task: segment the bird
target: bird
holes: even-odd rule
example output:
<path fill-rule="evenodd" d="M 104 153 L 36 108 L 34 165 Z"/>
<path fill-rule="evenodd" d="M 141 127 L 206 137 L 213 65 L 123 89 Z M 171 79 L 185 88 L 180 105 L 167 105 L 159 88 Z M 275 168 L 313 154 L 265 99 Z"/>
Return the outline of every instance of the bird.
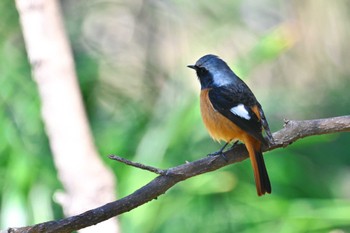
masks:
<path fill-rule="evenodd" d="M 262 152 L 262 145 L 268 145 L 273 144 L 273 138 L 261 104 L 257 100 L 250 88 L 232 71 L 225 61 L 215 55 L 207 54 L 199 59 L 194 65 L 186 66 L 195 70 L 201 86 L 200 97 L 200 109 L 203 122 L 213 140 L 227 142 L 219 151 L 209 154 L 213 156 L 217 155 L 221 155 L 226 159 L 223 152 L 227 145 L 234 141 L 233 147 L 240 141 L 244 144 L 248 152 L 254 173 L 256 188 L 259 197 L 267 193 L 271 194 L 271 186 Z M 263 128 L 267 136 L 266 140 L 262 133 Z"/>

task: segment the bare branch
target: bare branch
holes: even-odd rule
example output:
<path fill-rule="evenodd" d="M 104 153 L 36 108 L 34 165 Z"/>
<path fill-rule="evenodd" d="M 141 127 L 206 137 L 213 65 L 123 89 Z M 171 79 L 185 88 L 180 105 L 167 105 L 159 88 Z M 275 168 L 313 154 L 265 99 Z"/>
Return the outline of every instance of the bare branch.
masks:
<path fill-rule="evenodd" d="M 108 157 L 113 160 L 115 160 L 123 163 L 127 165 L 131 166 L 145 170 L 155 173 L 159 175 L 166 175 L 166 171 L 161 169 L 150 166 L 135 162 L 133 162 L 124 158 L 118 157 L 120 156 L 113 155 L 109 155 Z"/>
<path fill-rule="evenodd" d="M 133 193 L 121 199 L 104 205 L 98 208 L 87 211 L 82 214 L 59 220 L 47 222 L 35 225 L 31 227 L 17 228 L 11 228 L 7 232 L 69 232 L 93 225 L 101 222 L 113 217 L 129 211 L 154 199 L 163 194 L 174 185 L 179 182 L 194 176 L 204 173 L 216 170 L 225 166 L 239 162 L 248 158 L 248 155 L 244 145 L 238 145 L 231 150 L 224 153 L 228 160 L 227 162 L 219 156 L 215 157 L 205 157 L 196 161 L 185 164 L 165 170 L 166 175 L 160 175 L 150 182 Z M 263 150 L 267 151 L 287 146 L 299 139 L 309 136 L 342 132 L 350 132 L 350 116 L 338 117 L 323 119 L 300 121 L 285 121 L 284 128 L 274 133 L 275 144 Z"/>
<path fill-rule="evenodd" d="M 284 128 L 274 133 L 273 136 L 275 140 L 275 145 L 265 149 L 270 150 L 280 147 L 284 147 L 294 142 L 299 139 L 309 136 L 327 134 L 341 132 L 350 132 L 350 116 L 343 116 L 339 117 L 335 117 L 322 119 L 308 120 L 301 121 L 285 120 Z"/>

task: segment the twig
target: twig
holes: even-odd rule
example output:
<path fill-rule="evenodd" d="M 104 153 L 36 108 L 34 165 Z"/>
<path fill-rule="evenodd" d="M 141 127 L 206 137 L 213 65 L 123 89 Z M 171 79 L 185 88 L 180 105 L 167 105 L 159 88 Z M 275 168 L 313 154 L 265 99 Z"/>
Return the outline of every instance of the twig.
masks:
<path fill-rule="evenodd" d="M 28 232 L 59 232 L 66 233 L 81 229 L 101 222 L 113 217 L 129 211 L 154 199 L 163 194 L 177 183 L 194 176 L 216 170 L 222 167 L 239 162 L 248 158 L 248 155 L 244 145 L 237 145 L 231 150 L 224 153 L 228 160 L 227 162 L 222 159 L 218 159 L 215 157 L 205 157 L 199 160 L 168 169 L 166 175 L 162 175 L 157 177 L 150 182 L 133 193 L 123 198 L 94 209 L 90 210 L 78 215 L 55 221 L 51 221 L 27 227 L 19 228 L 10 228 L 7 232 L 17 233 Z M 323 119 L 300 121 L 289 121 L 285 123 L 284 128 L 273 134 L 275 144 L 263 150 L 266 151 L 284 147 L 300 139 L 308 136 L 326 134 L 341 132 L 350 132 L 350 116 L 338 117 Z"/>
<path fill-rule="evenodd" d="M 120 157 L 116 155 L 109 155 L 108 157 L 113 160 L 115 160 L 123 163 L 127 165 L 131 166 L 145 170 L 155 173 L 159 175 L 166 175 L 166 170 L 164 170 L 150 166 L 135 162 L 133 162 L 124 158 Z"/>

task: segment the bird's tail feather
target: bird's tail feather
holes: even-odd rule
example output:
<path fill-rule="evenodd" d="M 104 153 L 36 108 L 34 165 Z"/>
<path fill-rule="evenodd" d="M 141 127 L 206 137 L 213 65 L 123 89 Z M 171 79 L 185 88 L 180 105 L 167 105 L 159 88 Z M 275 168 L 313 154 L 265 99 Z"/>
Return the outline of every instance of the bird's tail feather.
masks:
<path fill-rule="evenodd" d="M 271 186 L 268 174 L 266 168 L 262 153 L 261 151 L 255 151 L 255 156 L 258 167 L 258 171 L 260 179 L 261 193 L 261 195 L 267 193 L 271 193 Z"/>
<path fill-rule="evenodd" d="M 244 142 L 247 148 L 254 172 L 255 181 L 257 190 L 257 194 L 260 196 L 265 194 L 266 193 L 271 193 L 271 186 L 268 174 L 266 168 L 265 164 L 261 150 L 261 146 L 259 142 L 255 142 L 255 140 L 249 140 L 248 142 Z"/>

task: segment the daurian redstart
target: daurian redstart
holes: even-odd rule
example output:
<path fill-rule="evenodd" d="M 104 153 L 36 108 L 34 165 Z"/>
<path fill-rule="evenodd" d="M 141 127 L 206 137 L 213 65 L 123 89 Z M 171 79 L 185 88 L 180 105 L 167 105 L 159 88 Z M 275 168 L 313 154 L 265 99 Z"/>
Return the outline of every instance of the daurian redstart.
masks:
<path fill-rule="evenodd" d="M 260 196 L 266 193 L 271 193 L 271 187 L 261 149 L 262 144 L 267 145 L 273 142 L 273 139 L 268 124 L 261 106 L 250 89 L 229 67 L 223 60 L 214 55 L 205 55 L 198 60 L 195 65 L 190 65 L 187 67 L 195 69 L 201 85 L 200 104 L 201 114 L 205 125 L 213 139 L 218 141 L 222 140 L 227 143 L 217 152 L 209 155 L 223 155 L 224 148 L 231 142 L 238 140 L 244 143 L 248 152 L 254 172 L 255 181 L 258 195 Z M 264 127 L 268 141 L 263 137 L 262 132 Z"/>

